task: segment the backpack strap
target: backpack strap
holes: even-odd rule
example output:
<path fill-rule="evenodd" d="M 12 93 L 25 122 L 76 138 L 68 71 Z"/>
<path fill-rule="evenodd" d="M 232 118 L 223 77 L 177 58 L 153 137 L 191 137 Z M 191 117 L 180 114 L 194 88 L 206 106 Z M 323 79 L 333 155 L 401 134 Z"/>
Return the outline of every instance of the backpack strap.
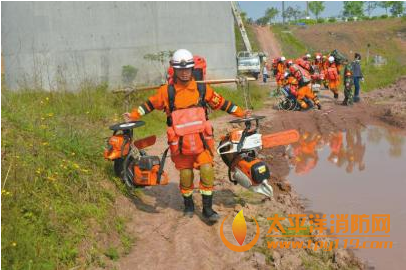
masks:
<path fill-rule="evenodd" d="M 174 111 L 175 107 L 175 89 L 173 84 L 169 84 L 167 88 L 168 94 L 169 110 L 170 114 L 171 113 Z"/>
<path fill-rule="evenodd" d="M 198 83 L 197 86 L 199 93 L 199 100 L 198 105 L 205 108 L 207 105 L 205 98 L 206 92 L 206 84 L 204 83 Z"/>
<path fill-rule="evenodd" d="M 206 120 L 208 120 L 208 107 L 207 103 L 205 99 L 206 93 L 206 84 L 204 83 L 198 83 L 197 86 L 199 93 L 199 100 L 198 105 L 204 108 L 206 116 Z"/>
<path fill-rule="evenodd" d="M 171 114 L 174 110 L 175 104 L 174 106 L 175 98 L 175 89 L 173 84 L 168 84 L 167 89 L 168 96 L 169 110 L 169 116 L 167 116 L 167 126 L 172 126 L 172 119 Z"/>

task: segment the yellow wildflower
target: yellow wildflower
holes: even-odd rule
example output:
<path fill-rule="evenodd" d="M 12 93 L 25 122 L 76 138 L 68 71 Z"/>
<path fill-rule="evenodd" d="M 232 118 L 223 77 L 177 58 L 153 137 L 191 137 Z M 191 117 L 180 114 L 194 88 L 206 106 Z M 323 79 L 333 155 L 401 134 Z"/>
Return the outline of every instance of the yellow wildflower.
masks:
<path fill-rule="evenodd" d="M 49 97 L 46 97 L 46 101 L 49 101 Z"/>
<path fill-rule="evenodd" d="M 49 116 L 47 117 L 53 117 L 53 115 L 55 114 L 51 113 L 46 114 Z"/>
<path fill-rule="evenodd" d="M 12 242 L 11 244 L 13 247 L 17 246 L 17 243 L 16 242 Z"/>
<path fill-rule="evenodd" d="M 2 189 L 1 194 L 5 196 L 11 195 L 11 192 L 8 191 L 4 189 Z"/>
<path fill-rule="evenodd" d="M 47 142 L 43 142 L 42 145 L 45 146 L 50 144 Z"/>
<path fill-rule="evenodd" d="M 77 169 L 81 168 L 80 167 L 77 163 L 74 163 L 73 166 L 74 167 Z"/>

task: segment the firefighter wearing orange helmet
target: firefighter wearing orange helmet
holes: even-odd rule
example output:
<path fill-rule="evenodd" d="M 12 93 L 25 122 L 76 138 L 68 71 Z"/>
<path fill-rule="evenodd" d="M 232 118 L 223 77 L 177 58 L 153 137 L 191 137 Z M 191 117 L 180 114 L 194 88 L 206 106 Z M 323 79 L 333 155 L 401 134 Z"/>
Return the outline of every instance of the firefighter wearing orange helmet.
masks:
<path fill-rule="evenodd" d="M 251 113 L 244 110 L 232 102 L 225 99 L 208 85 L 204 84 L 197 84 L 192 75 L 195 64 L 192 53 L 184 49 L 179 49 L 173 55 L 171 62 L 174 72 L 173 83 L 168 83 L 160 87 L 155 95 L 148 98 L 146 102 L 136 108 L 130 113 L 124 113 L 125 121 L 133 121 L 155 110 L 164 110 L 167 116 L 167 132 L 168 142 L 171 153 L 171 158 L 180 173 L 180 190 L 184 199 L 184 215 L 192 217 L 194 213 L 194 204 L 192 196 L 194 188 L 193 180 L 194 176 L 193 168 L 200 170 L 200 178 L 199 189 L 202 196 L 203 206 L 202 215 L 208 220 L 214 222 L 219 219 L 219 215 L 212 208 L 214 177 L 213 159 L 214 147 L 213 129 L 207 115 L 207 107 L 216 110 L 220 109 L 239 118 Z"/>

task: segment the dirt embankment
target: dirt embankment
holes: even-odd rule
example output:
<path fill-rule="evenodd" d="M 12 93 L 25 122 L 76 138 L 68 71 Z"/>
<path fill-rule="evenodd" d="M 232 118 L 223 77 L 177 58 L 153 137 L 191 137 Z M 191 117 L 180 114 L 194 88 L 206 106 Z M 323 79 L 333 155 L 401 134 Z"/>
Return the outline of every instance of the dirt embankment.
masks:
<path fill-rule="evenodd" d="M 273 59 L 277 57 L 281 56 L 281 50 L 280 46 L 271 30 L 270 31 L 270 27 L 266 26 L 254 25 L 253 28 L 257 37 L 259 45 L 262 51 L 267 53 L 269 58 L 269 59 Z"/>

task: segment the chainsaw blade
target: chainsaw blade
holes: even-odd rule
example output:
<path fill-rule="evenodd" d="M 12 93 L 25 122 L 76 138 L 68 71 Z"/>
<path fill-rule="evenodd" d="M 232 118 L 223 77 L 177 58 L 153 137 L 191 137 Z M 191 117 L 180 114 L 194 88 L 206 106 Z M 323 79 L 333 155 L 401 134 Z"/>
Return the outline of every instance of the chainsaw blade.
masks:
<path fill-rule="evenodd" d="M 277 146 L 286 145 L 294 143 L 298 141 L 299 139 L 299 134 L 297 130 L 294 129 L 271 134 L 266 135 L 262 135 L 262 147 L 265 148 L 269 148 Z"/>

